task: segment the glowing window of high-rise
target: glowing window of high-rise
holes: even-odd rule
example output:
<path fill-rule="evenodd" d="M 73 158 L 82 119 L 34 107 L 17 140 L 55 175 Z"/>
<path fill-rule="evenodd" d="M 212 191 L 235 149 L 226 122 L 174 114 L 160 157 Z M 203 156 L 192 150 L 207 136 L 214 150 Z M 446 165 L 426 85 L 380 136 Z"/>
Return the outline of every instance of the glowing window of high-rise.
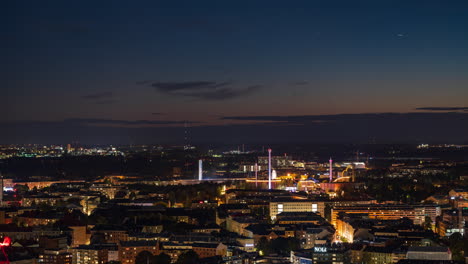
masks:
<path fill-rule="evenodd" d="M 318 205 L 316 204 L 312 204 L 312 212 L 317 212 L 318 210 Z"/>
<path fill-rule="evenodd" d="M 284 212 L 283 211 L 283 204 L 278 204 L 278 213 Z"/>

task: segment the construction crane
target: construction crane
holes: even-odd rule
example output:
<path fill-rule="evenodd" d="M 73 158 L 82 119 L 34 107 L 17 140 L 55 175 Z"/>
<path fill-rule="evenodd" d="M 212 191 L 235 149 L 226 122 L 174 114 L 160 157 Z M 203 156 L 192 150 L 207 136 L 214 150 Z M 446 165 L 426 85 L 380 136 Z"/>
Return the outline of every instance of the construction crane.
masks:
<path fill-rule="evenodd" d="M 351 164 L 347 166 L 345 170 L 342 171 L 342 177 L 345 177 L 345 173 L 347 173 L 349 169 L 352 169 L 352 178 L 351 176 L 353 183 L 355 180 L 355 165 L 353 164 Z"/>

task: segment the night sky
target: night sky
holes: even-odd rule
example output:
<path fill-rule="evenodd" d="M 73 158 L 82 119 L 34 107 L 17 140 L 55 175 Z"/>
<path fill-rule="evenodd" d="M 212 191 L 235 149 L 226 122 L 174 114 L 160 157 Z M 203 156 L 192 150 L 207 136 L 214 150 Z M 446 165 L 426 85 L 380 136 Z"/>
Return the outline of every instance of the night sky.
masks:
<path fill-rule="evenodd" d="M 184 127 L 188 127 L 191 141 L 225 143 L 338 142 L 370 143 L 417 142 L 468 142 L 468 1 L 400 1 L 394 0 L 348 1 L 151 1 L 5 1 L 0 9 L 2 41 L 0 70 L 3 114 L 0 118 L 0 143 L 63 143 L 72 142 L 114 144 L 141 143 L 183 143 Z"/>

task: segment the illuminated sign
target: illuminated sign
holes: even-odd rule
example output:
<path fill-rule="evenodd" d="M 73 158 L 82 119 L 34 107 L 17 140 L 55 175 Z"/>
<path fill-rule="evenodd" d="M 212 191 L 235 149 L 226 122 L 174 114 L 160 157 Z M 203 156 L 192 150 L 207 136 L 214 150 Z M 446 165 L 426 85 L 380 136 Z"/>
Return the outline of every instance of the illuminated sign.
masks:
<path fill-rule="evenodd" d="M 314 252 L 321 253 L 325 253 L 327 252 L 327 248 L 325 247 L 314 247 Z"/>

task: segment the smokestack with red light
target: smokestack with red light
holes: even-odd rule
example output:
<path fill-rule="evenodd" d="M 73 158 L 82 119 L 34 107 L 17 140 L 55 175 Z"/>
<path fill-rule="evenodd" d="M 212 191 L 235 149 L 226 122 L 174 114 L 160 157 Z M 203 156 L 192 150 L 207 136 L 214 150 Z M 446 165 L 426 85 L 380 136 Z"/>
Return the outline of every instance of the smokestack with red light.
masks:
<path fill-rule="evenodd" d="M 272 189 L 272 184 L 271 179 L 272 181 L 271 166 L 271 154 L 272 150 L 270 147 L 268 150 L 268 189 Z"/>

